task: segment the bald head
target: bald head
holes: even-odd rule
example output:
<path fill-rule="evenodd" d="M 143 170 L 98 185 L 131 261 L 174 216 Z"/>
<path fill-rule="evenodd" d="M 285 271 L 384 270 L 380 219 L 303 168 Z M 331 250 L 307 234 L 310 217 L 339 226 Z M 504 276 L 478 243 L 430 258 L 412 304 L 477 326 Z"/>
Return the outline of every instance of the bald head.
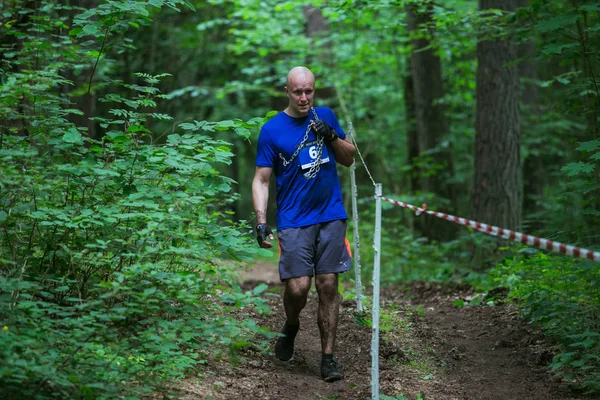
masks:
<path fill-rule="evenodd" d="M 303 66 L 299 66 L 292 68 L 289 72 L 287 76 L 286 84 L 288 87 L 294 82 L 298 80 L 311 81 L 314 83 L 315 79 L 314 74 L 307 68 Z"/>

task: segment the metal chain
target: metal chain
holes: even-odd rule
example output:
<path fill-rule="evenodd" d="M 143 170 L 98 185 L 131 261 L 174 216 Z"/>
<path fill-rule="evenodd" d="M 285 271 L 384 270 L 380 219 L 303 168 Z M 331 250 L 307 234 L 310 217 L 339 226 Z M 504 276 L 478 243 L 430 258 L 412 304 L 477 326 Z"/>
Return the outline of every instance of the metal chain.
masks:
<path fill-rule="evenodd" d="M 304 174 L 304 176 L 308 179 L 314 179 L 320 170 L 322 154 L 322 150 L 324 141 L 324 139 L 323 135 L 320 135 L 317 140 L 317 154 L 316 159 L 312 166 L 310 167 L 309 171 Z"/>
<path fill-rule="evenodd" d="M 283 155 L 279 152 L 279 156 L 281 159 L 285 168 L 288 164 L 292 163 L 294 159 L 298 156 L 299 152 L 304 146 L 304 145 L 308 139 L 309 133 L 311 128 L 309 123 L 309 126 L 307 127 L 306 132 L 302 141 L 297 147 L 296 151 L 293 154 L 289 161 L 285 159 Z"/>
<path fill-rule="evenodd" d="M 315 161 L 308 171 L 304 175 L 307 179 L 311 179 L 315 177 L 320 170 L 322 151 L 324 140 L 323 136 L 317 134 L 317 156 Z M 283 163 L 283 166 L 286 167 L 291 163 L 292 163 L 297 156 L 308 140 L 309 134 L 311 128 L 311 124 L 309 123 L 302 141 L 297 147 L 297 148 L 289 160 L 286 160 L 283 155 L 279 152 L 279 156 Z M 319 120 L 318 116 L 316 112 L 312 106 L 311 110 L 314 116 L 315 120 Z"/>

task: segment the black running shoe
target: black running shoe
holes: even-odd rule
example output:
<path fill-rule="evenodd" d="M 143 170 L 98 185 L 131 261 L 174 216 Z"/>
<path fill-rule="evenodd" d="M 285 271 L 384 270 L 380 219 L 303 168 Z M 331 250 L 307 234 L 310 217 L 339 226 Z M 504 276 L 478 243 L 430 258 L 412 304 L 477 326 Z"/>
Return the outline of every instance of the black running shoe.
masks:
<path fill-rule="evenodd" d="M 337 362 L 333 356 L 326 356 L 322 358 L 321 365 L 321 375 L 322 379 L 326 382 L 334 382 L 340 380 L 344 378 L 344 376 L 338 367 Z"/>
<path fill-rule="evenodd" d="M 275 354 L 277 358 L 282 361 L 287 361 L 291 359 L 293 355 L 294 351 L 294 343 L 295 337 L 299 329 L 299 325 L 289 325 L 286 323 L 283 328 L 282 333 L 285 336 L 280 336 L 277 340 L 275 348 Z"/>

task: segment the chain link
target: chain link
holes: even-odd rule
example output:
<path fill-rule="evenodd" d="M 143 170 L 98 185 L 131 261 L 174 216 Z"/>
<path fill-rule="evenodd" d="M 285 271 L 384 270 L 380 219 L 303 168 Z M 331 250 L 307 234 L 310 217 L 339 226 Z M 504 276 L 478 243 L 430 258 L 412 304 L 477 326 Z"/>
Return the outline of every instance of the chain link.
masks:
<path fill-rule="evenodd" d="M 299 152 L 304 146 L 308 138 L 311 127 L 309 123 L 309 126 L 307 127 L 306 132 L 302 141 L 297 147 L 295 151 L 289 161 L 285 159 L 283 155 L 279 152 L 279 156 L 281 159 L 285 168 L 288 164 L 292 163 L 294 159 L 298 156 Z"/>
<path fill-rule="evenodd" d="M 317 155 L 316 159 L 308 171 L 303 175 L 308 179 L 313 179 L 317 175 L 320 170 L 322 153 L 323 143 L 324 145 L 324 139 L 323 135 L 317 135 Z M 286 167 L 293 162 L 298 155 L 301 150 L 305 145 L 308 140 L 309 135 L 311 128 L 311 124 L 309 123 L 302 141 L 297 147 L 295 151 L 289 160 L 286 160 L 283 155 L 279 152 L 279 156 L 282 161 L 284 167 Z M 320 120 L 314 108 L 310 107 L 316 121 Z"/>
<path fill-rule="evenodd" d="M 318 135 L 317 142 L 317 154 L 316 159 L 313 163 L 309 170 L 304 175 L 307 179 L 311 179 L 315 178 L 320 170 L 321 165 L 322 161 L 322 152 L 324 141 L 324 135 Z"/>

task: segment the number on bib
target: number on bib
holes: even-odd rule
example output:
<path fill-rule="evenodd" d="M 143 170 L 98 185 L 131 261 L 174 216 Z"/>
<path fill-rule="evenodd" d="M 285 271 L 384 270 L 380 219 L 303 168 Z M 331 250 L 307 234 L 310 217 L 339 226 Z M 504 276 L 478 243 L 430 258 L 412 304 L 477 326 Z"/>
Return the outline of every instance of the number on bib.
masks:
<path fill-rule="evenodd" d="M 330 160 L 328 153 L 327 146 L 323 145 L 322 148 L 321 160 L 319 161 L 317 160 L 318 154 L 318 145 L 313 145 L 309 147 L 305 147 L 300 151 L 299 156 L 301 168 L 304 169 L 310 168 L 319 163 L 319 164 L 328 163 Z"/>

